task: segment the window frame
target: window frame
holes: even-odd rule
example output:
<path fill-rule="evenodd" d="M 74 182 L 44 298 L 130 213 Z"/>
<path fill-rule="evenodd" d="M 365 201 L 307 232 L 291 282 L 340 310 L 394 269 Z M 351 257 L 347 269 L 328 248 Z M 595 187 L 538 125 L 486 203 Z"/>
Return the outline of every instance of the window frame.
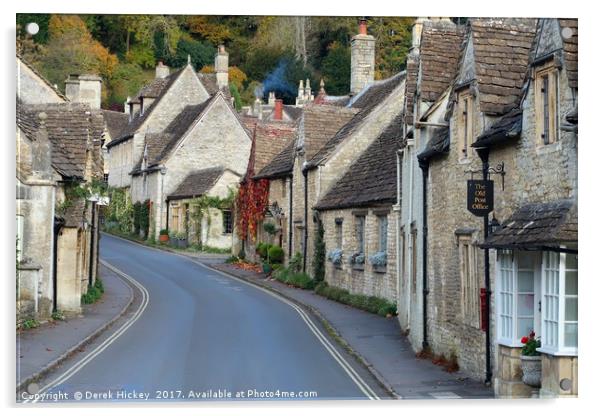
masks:
<path fill-rule="evenodd" d="M 559 136 L 559 113 L 558 109 L 559 103 L 559 68 L 555 65 L 554 60 L 551 60 L 535 68 L 534 81 L 534 98 L 536 114 L 536 135 L 538 146 L 548 146 L 558 142 Z M 544 92 L 544 80 L 546 80 L 547 87 Z M 546 135 L 546 123 L 547 125 L 547 131 L 548 135 Z"/>
<path fill-rule="evenodd" d="M 481 328 L 480 313 L 480 284 L 479 280 L 477 259 L 478 255 L 477 248 L 471 235 L 459 236 L 458 241 L 460 273 L 461 304 L 461 312 L 464 323 L 476 328 Z"/>
<path fill-rule="evenodd" d="M 578 340 L 576 347 L 569 347 L 565 346 L 565 326 L 566 322 L 565 315 L 566 293 L 566 259 L 567 253 L 563 252 L 558 253 L 556 252 L 547 251 L 543 253 L 542 260 L 541 287 L 542 293 L 541 300 L 542 316 L 541 347 L 536 350 L 549 355 L 560 356 L 578 356 Z M 554 311 L 557 318 L 554 322 L 551 318 L 545 320 L 557 324 L 556 345 L 548 343 L 548 329 L 544 323 L 544 317 L 548 310 L 548 303 L 551 297 L 557 297 L 557 305 L 558 309 Z M 546 273 L 547 270 L 557 270 L 558 274 L 557 293 L 553 293 L 546 295 L 547 286 L 546 278 L 550 277 Z M 549 261 L 550 256 L 557 256 L 558 260 L 557 268 L 551 269 Z M 568 321 L 577 325 L 577 341 L 578 339 L 578 318 L 577 321 Z M 567 269 L 570 271 L 578 272 L 578 265 L 576 269 Z M 577 294 L 569 296 L 578 299 L 578 291 Z"/>
<path fill-rule="evenodd" d="M 341 249 L 343 249 L 343 221 L 345 221 L 341 218 L 335 218 L 335 242 L 337 246 L 336 248 Z"/>
<path fill-rule="evenodd" d="M 387 214 L 377 215 L 378 223 L 378 251 L 381 252 L 387 253 L 388 243 L 388 218 Z"/>
<path fill-rule="evenodd" d="M 356 252 L 361 253 L 365 255 L 366 253 L 366 215 L 356 215 L 355 218 L 356 221 L 355 226 L 356 250 Z"/>
<path fill-rule="evenodd" d="M 222 209 L 222 233 L 225 234 L 232 234 L 233 232 L 233 221 L 232 210 L 228 209 Z M 229 221 L 227 221 L 227 218 L 229 218 Z M 229 228 L 227 225 L 229 222 Z"/>

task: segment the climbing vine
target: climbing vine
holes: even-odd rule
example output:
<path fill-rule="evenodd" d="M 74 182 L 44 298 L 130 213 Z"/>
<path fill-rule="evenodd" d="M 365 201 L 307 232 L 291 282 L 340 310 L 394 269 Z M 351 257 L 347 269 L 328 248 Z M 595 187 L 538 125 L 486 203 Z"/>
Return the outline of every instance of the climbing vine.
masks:
<path fill-rule="evenodd" d="M 115 225 L 121 232 L 130 233 L 134 224 L 134 210 L 133 205 L 126 189 L 112 188 L 109 191 L 110 200 L 107 211 L 107 222 Z"/>
<path fill-rule="evenodd" d="M 227 197 L 221 198 L 218 196 L 213 196 L 203 195 L 193 199 L 190 203 L 191 210 L 190 217 L 195 233 L 194 237 L 198 245 L 202 245 L 202 227 L 203 221 L 206 217 L 207 223 L 207 231 L 208 233 L 211 222 L 211 218 L 209 214 L 210 208 L 221 209 L 219 210 L 231 209 L 236 198 L 236 193 L 233 189 L 229 188 Z"/>
<path fill-rule="evenodd" d="M 324 239 L 324 234 L 325 232 L 322 221 L 318 219 L 318 229 L 315 238 L 314 259 L 313 266 L 314 280 L 319 281 L 323 281 L 325 274 L 325 265 L 326 249 Z"/>
<path fill-rule="evenodd" d="M 105 183 L 94 178 L 91 182 L 67 182 L 64 186 L 64 200 L 56 205 L 55 210 L 60 215 L 64 214 L 78 199 L 85 199 L 87 204 L 87 199 L 93 195 L 103 196 L 107 196 L 107 187 Z"/>
<path fill-rule="evenodd" d="M 237 225 L 239 237 L 244 240 L 249 235 L 252 241 L 256 242 L 257 224 L 264 218 L 266 209 L 269 202 L 269 181 L 266 179 L 253 180 L 248 178 L 247 181 L 241 184 L 236 202 L 237 218 Z"/>

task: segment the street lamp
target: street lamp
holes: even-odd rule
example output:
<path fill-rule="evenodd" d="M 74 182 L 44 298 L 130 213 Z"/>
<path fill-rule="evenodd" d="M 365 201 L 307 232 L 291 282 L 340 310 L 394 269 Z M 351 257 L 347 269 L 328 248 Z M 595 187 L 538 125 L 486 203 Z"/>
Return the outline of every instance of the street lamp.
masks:
<path fill-rule="evenodd" d="M 500 229 L 501 227 L 501 226 L 498 220 L 493 216 L 489 223 L 489 233 L 490 235 L 494 233 Z"/>

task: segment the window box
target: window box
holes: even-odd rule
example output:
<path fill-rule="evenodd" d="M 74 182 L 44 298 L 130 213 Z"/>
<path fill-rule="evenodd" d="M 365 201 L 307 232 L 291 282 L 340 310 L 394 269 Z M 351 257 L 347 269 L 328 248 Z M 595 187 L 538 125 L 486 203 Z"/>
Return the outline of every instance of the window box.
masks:
<path fill-rule="evenodd" d="M 341 267 L 340 266 L 342 263 L 343 250 L 338 248 L 332 250 L 328 252 L 327 256 L 327 260 L 328 260 L 333 263 L 333 265 Z"/>
<path fill-rule="evenodd" d="M 383 266 L 373 266 L 373 270 L 375 273 L 384 274 L 387 272 L 387 266 L 385 265 Z"/>

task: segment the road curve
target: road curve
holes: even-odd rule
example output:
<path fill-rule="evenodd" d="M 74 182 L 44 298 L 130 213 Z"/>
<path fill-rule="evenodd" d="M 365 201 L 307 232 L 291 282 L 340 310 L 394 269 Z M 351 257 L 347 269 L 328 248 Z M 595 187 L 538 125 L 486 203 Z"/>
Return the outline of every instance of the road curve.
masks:
<path fill-rule="evenodd" d="M 311 328 L 312 322 L 290 305 L 268 293 L 177 255 L 149 248 L 107 235 L 102 235 L 100 248 L 102 261 L 132 278 L 142 286 L 147 300 L 141 299 L 137 308 L 144 307 L 136 320 L 97 355 L 67 378 L 56 374 L 52 380 L 60 380 L 48 392 L 63 392 L 72 400 L 75 393 L 89 394 L 88 400 L 219 400 L 230 394 L 229 399 L 372 399 L 374 381 L 358 376 L 350 364 L 361 374 L 356 364 L 328 350 L 329 341 L 324 342 L 323 334 Z M 68 375 L 72 365 L 60 371 Z"/>

